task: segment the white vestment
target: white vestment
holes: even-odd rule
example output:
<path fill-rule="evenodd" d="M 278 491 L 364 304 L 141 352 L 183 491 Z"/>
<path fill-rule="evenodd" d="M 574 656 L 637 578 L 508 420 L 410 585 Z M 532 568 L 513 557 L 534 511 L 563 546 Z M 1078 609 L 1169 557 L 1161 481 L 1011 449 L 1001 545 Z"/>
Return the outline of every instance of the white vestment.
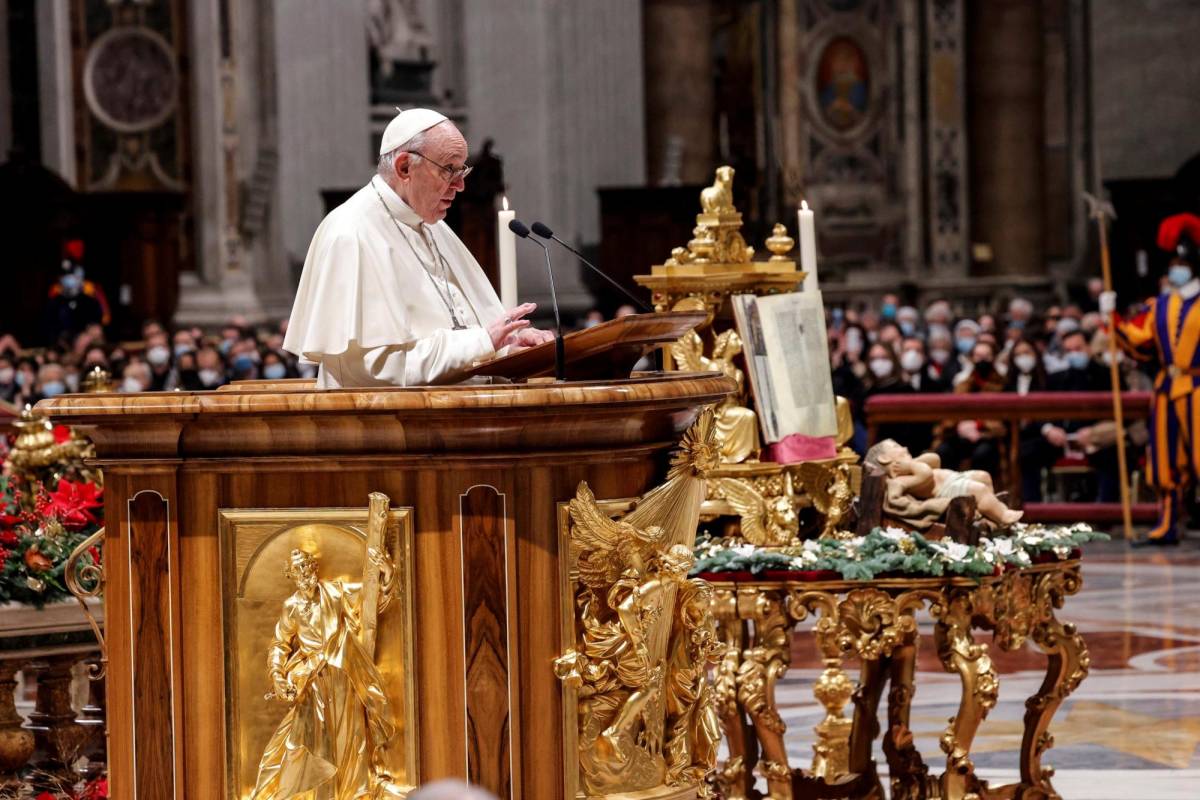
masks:
<path fill-rule="evenodd" d="M 328 215 L 319 226 L 308 250 L 283 348 L 319 365 L 317 388 L 443 384 L 461 380 L 464 369 L 495 354 L 485 326 L 504 314 L 498 296 L 475 259 L 444 222 L 426 225 L 379 176 Z M 457 330 L 447 302 L 454 308 L 454 315 L 465 328 Z"/>

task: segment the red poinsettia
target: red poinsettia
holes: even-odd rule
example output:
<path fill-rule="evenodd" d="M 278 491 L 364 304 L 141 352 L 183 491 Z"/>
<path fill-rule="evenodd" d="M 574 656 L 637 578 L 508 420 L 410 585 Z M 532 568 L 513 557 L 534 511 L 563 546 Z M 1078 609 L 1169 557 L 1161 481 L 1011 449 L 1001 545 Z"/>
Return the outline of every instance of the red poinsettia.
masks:
<path fill-rule="evenodd" d="M 14 530 L 4 530 L 0 532 L 0 545 L 9 548 L 15 547 L 19 542 L 19 536 Z"/>
<path fill-rule="evenodd" d="M 101 776 L 88 783 L 84 788 L 83 792 L 79 796 L 79 800 L 105 800 L 109 797 L 107 777 Z"/>
<path fill-rule="evenodd" d="M 71 431 L 69 427 L 64 425 L 55 425 L 52 430 L 56 443 L 61 444 L 66 443 L 71 437 Z"/>
<path fill-rule="evenodd" d="M 98 520 L 92 510 L 102 507 L 100 499 L 101 490 L 92 482 L 74 482 L 65 479 L 60 481 L 55 491 L 45 495 L 44 513 L 59 519 L 67 530 L 80 530 L 91 524 L 98 524 Z"/>

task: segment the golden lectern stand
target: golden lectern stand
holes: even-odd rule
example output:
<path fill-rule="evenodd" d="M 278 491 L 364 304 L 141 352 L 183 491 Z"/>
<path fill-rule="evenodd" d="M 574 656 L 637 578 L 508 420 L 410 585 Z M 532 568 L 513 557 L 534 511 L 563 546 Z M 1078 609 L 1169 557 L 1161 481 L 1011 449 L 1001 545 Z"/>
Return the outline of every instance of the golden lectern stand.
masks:
<path fill-rule="evenodd" d="M 380 615 L 376 659 L 389 696 L 396 729 L 388 770 L 400 788 L 450 775 L 469 779 L 505 797 L 547 800 L 566 797 L 579 759 L 564 749 L 574 723 L 564 716 L 564 687 L 554 661 L 573 648 L 561 621 L 579 614 L 560 560 L 565 506 L 585 480 L 597 499 L 635 498 L 663 481 L 669 453 L 701 410 L 724 399 L 735 386 L 717 374 L 656 373 L 628 380 L 371 390 L 317 391 L 257 385 L 214 392 L 73 395 L 41 403 L 40 410 L 92 437 L 105 475 L 109 766 L 114 798 L 245 798 L 251 795 L 264 743 L 285 713 L 267 676 L 267 650 L 291 586 L 284 578 L 289 552 L 308 547 L 326 578 L 347 581 L 361 573 L 367 529 L 367 496 L 374 491 L 390 497 L 384 547 L 396 566 L 397 595 Z M 689 797 L 678 789 L 621 797 Z"/>

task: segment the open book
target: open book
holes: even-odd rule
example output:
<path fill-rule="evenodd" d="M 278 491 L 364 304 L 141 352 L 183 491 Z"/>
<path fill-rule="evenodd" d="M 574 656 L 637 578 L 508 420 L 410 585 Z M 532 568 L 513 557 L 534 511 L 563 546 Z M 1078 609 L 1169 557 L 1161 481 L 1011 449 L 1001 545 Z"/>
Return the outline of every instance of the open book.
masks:
<path fill-rule="evenodd" d="M 730 298 L 743 344 L 745 361 L 764 440 L 774 444 L 794 434 L 810 437 L 834 437 L 837 433 L 836 405 L 833 392 L 823 304 L 820 292 L 810 291 L 766 296 L 747 294 L 734 295 Z"/>

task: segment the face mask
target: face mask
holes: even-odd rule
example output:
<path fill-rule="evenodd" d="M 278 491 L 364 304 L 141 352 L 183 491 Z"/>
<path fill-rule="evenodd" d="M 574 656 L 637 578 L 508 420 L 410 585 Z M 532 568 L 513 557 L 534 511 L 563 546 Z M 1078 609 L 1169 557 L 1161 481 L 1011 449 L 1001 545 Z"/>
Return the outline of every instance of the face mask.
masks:
<path fill-rule="evenodd" d="M 10 367 L 6 368 L 0 368 L 0 384 L 12 384 L 15 377 L 15 370 Z"/>
<path fill-rule="evenodd" d="M 311 363 L 303 363 L 298 366 L 298 371 L 301 377 L 306 378 L 313 378 L 317 375 L 318 369 L 318 365 Z"/>
<path fill-rule="evenodd" d="M 273 363 L 263 368 L 263 377 L 270 380 L 276 380 L 283 379 L 286 374 L 286 368 L 283 364 L 277 363 Z"/>
<path fill-rule="evenodd" d="M 924 357 L 917 350 L 908 350 L 901 354 L 901 366 L 906 372 L 913 373 L 921 369 L 924 364 Z"/>
<path fill-rule="evenodd" d="M 900 330 L 905 337 L 912 337 L 915 332 L 915 325 L 913 322 L 905 320 L 898 323 Z"/>
<path fill-rule="evenodd" d="M 884 303 L 881 308 L 881 316 L 886 319 L 894 319 L 897 309 L 896 305 L 892 303 Z"/>
<path fill-rule="evenodd" d="M 1107 366 L 1113 362 L 1112 353 L 1107 351 L 1102 354 L 1103 363 Z M 1120 352 L 1116 352 L 1116 363 L 1120 366 L 1123 362 L 1123 354 Z"/>
<path fill-rule="evenodd" d="M 210 387 L 216 385 L 221 381 L 221 374 L 215 370 L 209 369 L 203 369 L 198 372 L 199 381 L 205 386 Z"/>
<path fill-rule="evenodd" d="M 942 348 L 935 348 L 930 350 L 930 358 L 937 363 L 942 364 L 946 363 L 950 359 L 951 355 L 949 350 Z"/>
<path fill-rule="evenodd" d="M 1023 330 L 1026 325 L 1026 321 L 1022 319 L 1018 320 L 1011 320 L 1009 323 L 1009 328 L 1014 328 L 1018 330 Z"/>
<path fill-rule="evenodd" d="M 66 386 L 71 393 L 77 392 L 79 384 L 79 375 L 74 373 L 68 373 L 65 377 Z"/>
<path fill-rule="evenodd" d="M 1036 356 L 1029 354 L 1022 354 L 1014 357 L 1013 361 L 1020 372 L 1028 374 L 1032 372 L 1036 366 L 1037 360 Z"/>
<path fill-rule="evenodd" d="M 219 343 L 218 348 L 222 355 L 227 355 L 233 345 L 234 341 L 231 339 L 224 339 Z"/>
<path fill-rule="evenodd" d="M 135 393 L 143 391 L 143 387 L 139 380 L 131 376 L 124 379 L 121 385 L 121 391 L 125 393 Z"/>
<path fill-rule="evenodd" d="M 869 366 L 873 374 L 878 378 L 883 378 L 891 375 L 893 368 L 892 362 L 886 358 L 877 358 L 870 361 Z"/>
<path fill-rule="evenodd" d="M 974 368 L 974 372 L 982 378 L 986 379 L 992 375 L 994 367 L 993 362 L 986 360 L 975 362 Z"/>
<path fill-rule="evenodd" d="M 184 343 L 179 343 L 174 346 L 174 354 L 178 357 L 188 353 L 194 352 L 194 346 Z"/>
<path fill-rule="evenodd" d="M 57 396 L 63 393 L 66 389 L 65 384 L 61 381 L 48 381 L 42 385 L 41 392 L 43 396 L 48 398 Z"/>
<path fill-rule="evenodd" d="M 1090 357 L 1087 353 L 1078 351 L 1073 351 L 1066 354 L 1066 361 L 1070 369 L 1085 369 L 1088 365 L 1090 361 Z"/>
<path fill-rule="evenodd" d="M 956 347 L 959 352 L 964 355 L 970 352 L 974 348 L 976 341 L 974 338 L 960 337 L 956 339 Z"/>
<path fill-rule="evenodd" d="M 150 348 L 147 352 L 147 359 L 152 366 L 161 366 L 167 363 L 170 357 L 170 352 L 166 346 L 158 345 Z"/>
<path fill-rule="evenodd" d="M 18 387 L 24 387 L 28 381 L 27 373 L 23 372 L 17 372 L 15 376 L 15 382 Z"/>
<path fill-rule="evenodd" d="M 253 360 L 247 355 L 243 354 L 235 358 L 232 365 L 235 371 L 244 372 L 251 370 L 255 365 Z"/>
<path fill-rule="evenodd" d="M 62 277 L 60 281 L 61 286 L 64 292 L 69 295 L 75 295 L 79 293 L 82 287 L 82 278 L 74 274 L 70 274 Z"/>
<path fill-rule="evenodd" d="M 1192 278 L 1193 274 L 1191 268 L 1185 265 L 1179 264 L 1169 266 L 1168 275 L 1168 282 L 1175 287 L 1181 287 L 1189 282 Z"/>

